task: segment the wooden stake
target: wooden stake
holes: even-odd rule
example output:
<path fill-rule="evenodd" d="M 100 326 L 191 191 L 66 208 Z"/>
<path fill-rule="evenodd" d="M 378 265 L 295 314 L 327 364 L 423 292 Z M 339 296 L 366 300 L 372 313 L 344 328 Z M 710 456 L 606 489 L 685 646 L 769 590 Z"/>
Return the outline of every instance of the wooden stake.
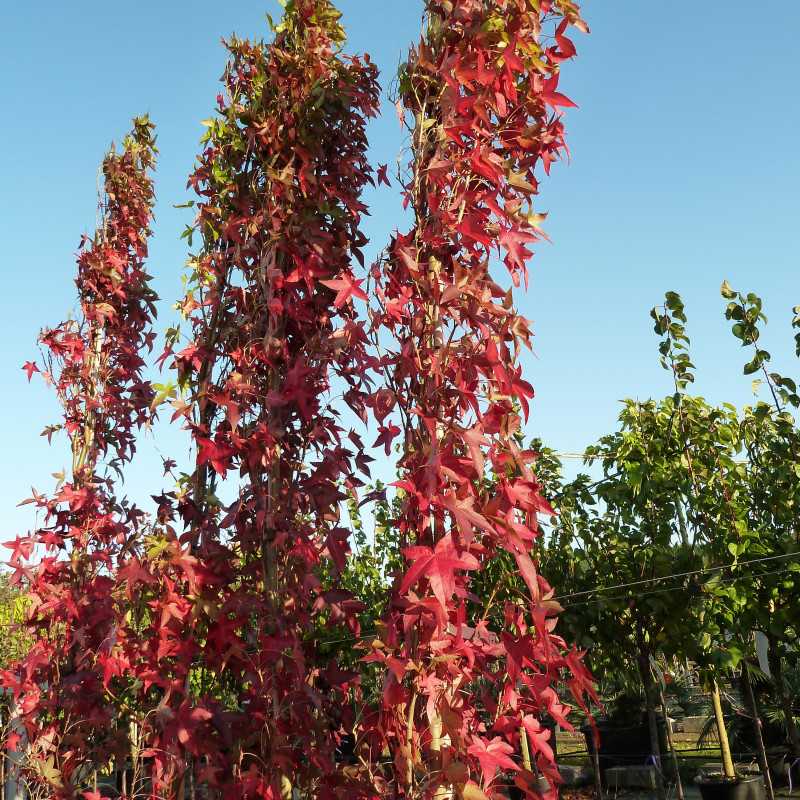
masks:
<path fill-rule="evenodd" d="M 736 776 L 730 749 L 729 741 L 723 715 L 719 688 L 715 678 L 712 684 L 712 690 L 711 695 L 722 758 L 723 766 L 723 773 L 728 780 L 735 780 Z"/>

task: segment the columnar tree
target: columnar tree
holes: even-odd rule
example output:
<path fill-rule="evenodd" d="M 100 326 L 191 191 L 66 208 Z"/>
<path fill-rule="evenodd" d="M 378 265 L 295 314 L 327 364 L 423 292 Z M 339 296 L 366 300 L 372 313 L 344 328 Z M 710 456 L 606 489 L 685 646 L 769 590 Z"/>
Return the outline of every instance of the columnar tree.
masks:
<path fill-rule="evenodd" d="M 177 403 L 196 445 L 196 467 L 183 483 L 178 507 L 189 529 L 185 539 L 206 573 L 185 636 L 198 680 L 173 689 L 192 705 L 194 715 L 184 740 L 190 754 L 204 761 L 203 780 L 237 797 L 284 797 L 295 787 L 316 797 L 355 796 L 360 791 L 333 763 L 338 740 L 352 727 L 347 700 L 357 688 L 357 675 L 319 657 L 314 631 L 344 624 L 350 635 L 358 634 L 357 604 L 344 592 L 324 590 L 321 573 L 342 570 L 348 550 L 348 532 L 339 519 L 341 503 L 360 486 L 356 465 L 366 466 L 358 437 L 347 438 L 333 398 L 340 391 L 355 412 L 362 413 L 365 334 L 353 301 L 365 297 L 350 262 L 362 260 L 361 191 L 371 179 L 364 126 L 377 107 L 376 69 L 369 59 L 341 55 L 344 38 L 337 11 L 328 0 L 291 0 L 269 46 L 233 38 L 227 42 L 230 58 L 197 166 L 189 181 L 199 196 L 194 232 L 202 237 L 202 248 L 190 261 L 189 291 L 181 305 L 190 328 L 190 343 L 174 355 L 185 400 Z M 223 508 L 219 496 L 233 491 L 235 499 Z"/>
<path fill-rule="evenodd" d="M 100 223 L 93 236 L 81 239 L 77 279 L 79 315 L 41 333 L 43 366 L 30 361 L 24 366 L 29 376 L 38 371 L 55 390 L 63 411 L 63 421 L 46 429 L 47 438 L 63 429 L 71 446 L 71 468 L 63 473 L 52 495 L 35 493 L 30 500 L 43 516 L 40 527 L 10 544 L 14 583 L 26 587 L 28 612 L 25 627 L 32 643 L 26 655 L 3 675 L 3 684 L 11 689 L 29 740 L 29 779 L 44 785 L 53 797 L 71 796 L 86 780 L 89 769 L 127 752 L 128 732 L 112 682 L 118 652 L 118 632 L 128 625 L 126 606 L 117 602 L 116 572 L 141 529 L 142 512 L 115 496 L 114 477 L 134 455 L 136 431 L 150 420 L 154 391 L 143 374 L 144 356 L 153 346 L 154 295 L 145 266 L 154 198 L 151 176 L 156 154 L 153 126 L 147 117 L 137 118 L 119 153 L 113 147 L 104 160 Z"/>
<path fill-rule="evenodd" d="M 564 150 L 563 108 L 574 104 L 558 90 L 561 65 L 576 53 L 566 28 L 586 28 L 572 2 L 427 0 L 423 38 L 400 70 L 398 110 L 410 133 L 412 160 L 403 182 L 405 201 L 415 217 L 410 231 L 397 234 L 372 272 L 377 302 L 372 307 L 373 335 L 382 352 L 380 370 L 385 389 L 374 404 L 381 443 L 389 453 L 395 438 L 400 447 L 399 511 L 393 523 L 400 537 L 407 568 L 395 583 L 392 605 L 367 658 L 386 664 L 382 705 L 370 731 L 373 754 L 388 746 L 394 767 L 381 777 L 404 797 L 482 797 L 496 788 L 498 770 L 519 772 L 518 786 L 533 797 L 536 773 L 547 777 L 553 794 L 558 777 L 543 717 L 569 724 L 553 687 L 563 672 L 581 704 L 591 685 L 578 653 L 553 632 L 558 606 L 550 601 L 552 590 L 538 573 L 531 551 L 539 534 L 538 513 L 548 511 L 534 474 L 534 454 L 518 446 L 515 436 L 527 415 L 533 389 L 521 375 L 520 351 L 531 343 L 529 324 L 514 308 L 512 289 L 501 284 L 492 255 L 498 251 L 515 287 L 527 282 L 527 264 L 543 218 L 532 206 L 538 190 L 537 167 L 547 171 Z M 471 578 L 500 550 L 511 554 L 527 590 L 524 604 L 505 603 L 503 628 L 490 631 L 486 619 L 493 601 L 470 593 Z"/>

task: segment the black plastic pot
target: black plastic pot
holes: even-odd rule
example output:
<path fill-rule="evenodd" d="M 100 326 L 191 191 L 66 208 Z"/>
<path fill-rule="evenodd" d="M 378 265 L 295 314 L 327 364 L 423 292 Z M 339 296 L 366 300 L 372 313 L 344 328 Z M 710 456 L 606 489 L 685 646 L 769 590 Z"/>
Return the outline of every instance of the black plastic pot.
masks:
<path fill-rule="evenodd" d="M 791 775 L 791 783 L 793 788 L 800 785 L 800 760 L 796 759 L 787 752 L 768 753 L 768 758 L 773 787 L 783 787 L 789 785 Z"/>
<path fill-rule="evenodd" d="M 765 800 L 766 793 L 762 776 L 748 776 L 733 781 L 722 779 L 704 779 L 697 782 L 703 800 Z"/>
<path fill-rule="evenodd" d="M 606 769 L 622 766 L 644 766 L 651 756 L 649 726 L 645 718 L 637 724 L 621 725 L 603 720 L 596 722 L 600 739 L 598 753 L 601 774 L 604 774 Z M 668 750 L 665 721 L 660 714 L 657 718 L 662 759 L 666 761 Z M 581 730 L 585 737 L 590 757 L 594 754 L 594 738 L 591 726 L 585 726 Z"/>

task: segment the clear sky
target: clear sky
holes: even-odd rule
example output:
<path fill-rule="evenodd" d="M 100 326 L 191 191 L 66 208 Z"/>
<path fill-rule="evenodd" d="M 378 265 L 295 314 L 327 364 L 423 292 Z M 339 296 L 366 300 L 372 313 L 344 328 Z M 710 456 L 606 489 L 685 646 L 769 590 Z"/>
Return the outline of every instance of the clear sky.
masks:
<path fill-rule="evenodd" d="M 798 271 L 800 61 L 795 35 L 800 27 L 800 2 L 717 0 L 689 5 L 648 0 L 586 0 L 583 5 L 592 35 L 575 34 L 579 59 L 565 66 L 560 88 L 581 106 L 567 117 L 572 159 L 544 181 L 539 206 L 550 214 L 546 227 L 553 243 L 541 246 L 533 262 L 531 291 L 519 304 L 535 324 L 537 353 L 526 365 L 537 392 L 530 429 L 561 451 L 577 451 L 614 427 L 621 397 L 663 395 L 671 385 L 659 366 L 648 311 L 671 288 L 684 294 L 700 392 L 712 401 L 749 402 L 751 381 L 740 374 L 744 359 L 723 318 L 718 289 L 722 279 L 763 296 L 770 321 L 766 344 L 784 373 L 798 375 L 790 329 L 791 307 L 800 303 Z M 280 14 L 277 1 L 143 0 L 134 3 L 29 1 L 4 3 L 0 16 L 0 74 L 4 76 L 0 133 L 0 237 L 5 288 L 0 297 L 0 425 L 4 453 L 0 465 L 0 541 L 31 525 L 30 507 L 14 508 L 33 486 L 46 491 L 68 460 L 64 440 L 50 448 L 38 433 L 57 416 L 56 404 L 40 380 L 28 385 L 19 365 L 35 355 L 38 328 L 59 321 L 74 305 L 74 254 L 81 232 L 94 228 L 98 163 L 111 140 L 123 136 L 133 115 L 148 111 L 157 124 L 160 150 L 157 220 L 149 267 L 162 300 L 162 328 L 178 295 L 186 250 L 179 236 L 188 213 L 172 207 L 188 198 L 185 185 L 202 131 L 199 121 L 210 115 L 225 56 L 219 41 L 222 35 L 267 36 L 264 13 Z M 380 67 L 387 88 L 405 49 L 418 33 L 422 0 L 340 0 L 352 52 L 368 50 Z M 160 429 L 145 441 L 126 488 L 137 501 L 162 488 L 156 446 L 171 455 L 186 449 L 181 433 Z M 384 189 L 367 197 L 373 213 L 366 227 L 376 250 L 402 221 L 397 194 Z M 395 161 L 402 141 L 393 109 L 387 104 L 384 116 L 370 127 L 374 163 Z"/>

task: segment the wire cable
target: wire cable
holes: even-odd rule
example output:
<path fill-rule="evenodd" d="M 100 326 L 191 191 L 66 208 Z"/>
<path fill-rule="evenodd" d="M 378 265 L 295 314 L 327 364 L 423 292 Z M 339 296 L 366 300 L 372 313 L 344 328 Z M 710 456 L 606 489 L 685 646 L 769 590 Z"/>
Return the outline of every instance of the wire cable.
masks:
<path fill-rule="evenodd" d="M 677 578 L 688 577 L 694 575 L 724 570 L 742 566 L 788 558 L 796 558 L 800 560 L 800 552 L 789 553 L 741 561 L 731 564 L 711 567 L 646 579 L 604 587 L 596 587 L 578 592 L 560 595 L 560 599 L 569 599 L 602 592 L 642 585 L 656 583 Z"/>
<path fill-rule="evenodd" d="M 623 600 L 627 599 L 632 600 L 653 595 L 678 591 L 685 591 L 687 587 L 683 586 L 674 586 L 647 592 L 637 593 L 633 595 L 623 594 L 608 598 L 603 597 L 596 599 L 581 601 L 563 606 L 565 610 L 579 606 L 587 605 L 600 602 L 604 600 Z M 791 568 L 783 568 L 785 569 L 771 571 L 759 574 L 753 577 L 763 577 L 791 572 Z M 719 581 L 719 584 L 726 585 L 734 583 L 742 578 L 737 577 Z"/>

